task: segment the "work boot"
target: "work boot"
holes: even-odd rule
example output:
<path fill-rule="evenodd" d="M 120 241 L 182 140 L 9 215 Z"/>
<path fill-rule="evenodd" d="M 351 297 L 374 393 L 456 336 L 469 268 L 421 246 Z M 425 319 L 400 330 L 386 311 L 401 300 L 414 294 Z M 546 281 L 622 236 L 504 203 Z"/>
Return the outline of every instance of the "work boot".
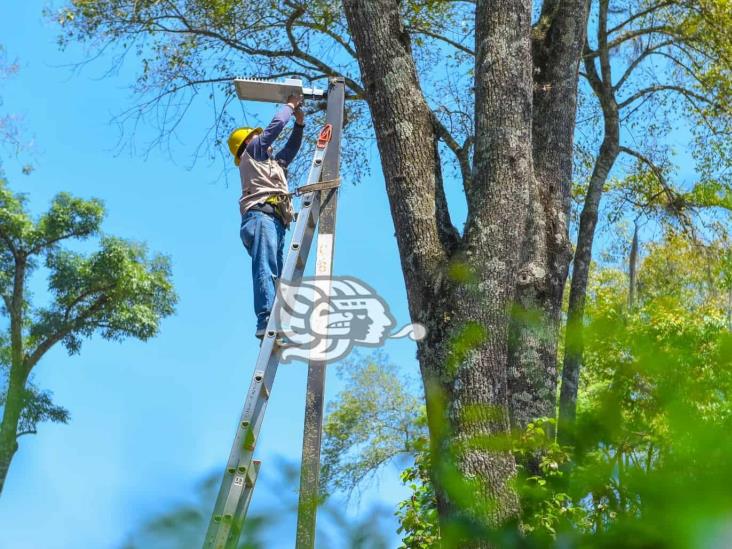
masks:
<path fill-rule="evenodd" d="M 296 345 L 296 343 L 289 339 L 286 335 L 282 334 L 278 334 L 275 339 L 275 343 L 278 347 L 283 348 L 292 347 Z M 255 331 L 255 335 L 260 341 L 260 347 L 263 341 L 266 331 L 265 329 Z"/>

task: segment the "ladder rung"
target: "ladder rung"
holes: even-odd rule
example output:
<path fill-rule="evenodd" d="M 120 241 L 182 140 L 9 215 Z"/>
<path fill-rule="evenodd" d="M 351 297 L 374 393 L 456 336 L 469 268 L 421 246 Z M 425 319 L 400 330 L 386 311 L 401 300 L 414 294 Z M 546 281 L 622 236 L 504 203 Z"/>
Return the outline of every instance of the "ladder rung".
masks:
<path fill-rule="evenodd" d="M 253 460 L 252 464 L 249 469 L 246 478 L 246 487 L 253 487 L 256 482 L 258 475 L 259 469 L 261 465 L 261 460 Z"/>
<path fill-rule="evenodd" d="M 253 451 L 255 447 L 256 443 L 256 436 L 253 432 L 253 429 L 249 428 L 245 435 L 245 439 L 242 445 L 244 449 L 249 451 Z"/>

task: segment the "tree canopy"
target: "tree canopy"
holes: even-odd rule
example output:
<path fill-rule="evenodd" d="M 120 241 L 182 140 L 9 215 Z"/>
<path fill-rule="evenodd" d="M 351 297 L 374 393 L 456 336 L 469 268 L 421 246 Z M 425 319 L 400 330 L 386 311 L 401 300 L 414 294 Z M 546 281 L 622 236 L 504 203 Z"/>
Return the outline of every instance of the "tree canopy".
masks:
<path fill-rule="evenodd" d="M 40 390 L 29 382 L 32 371 L 51 348 L 59 343 L 71 354 L 79 353 L 84 340 L 96 333 L 108 340 L 121 340 L 130 336 L 145 341 L 159 333 L 161 319 L 174 313 L 177 298 L 172 286 L 170 260 L 162 255 L 149 256 L 145 245 L 99 233 L 105 210 L 100 201 L 77 198 L 67 193 L 58 193 L 45 213 L 34 219 L 29 215 L 26 195 L 14 193 L 4 180 L 0 180 L 0 295 L 2 299 L 2 314 L 8 322 L 7 331 L 0 340 L 0 361 L 5 382 L 1 399 L 3 415 L 0 437 L 0 489 L 4 482 L 11 460 L 17 449 L 17 437 L 36 432 L 37 423 L 48 420 L 66 422 L 69 416 L 67 410 L 52 403 L 50 392 Z M 47 300 L 34 299 L 28 287 L 33 273 L 44 274 L 49 282 Z M 68 246 L 98 236 L 98 245 L 89 254 L 74 250 Z"/>

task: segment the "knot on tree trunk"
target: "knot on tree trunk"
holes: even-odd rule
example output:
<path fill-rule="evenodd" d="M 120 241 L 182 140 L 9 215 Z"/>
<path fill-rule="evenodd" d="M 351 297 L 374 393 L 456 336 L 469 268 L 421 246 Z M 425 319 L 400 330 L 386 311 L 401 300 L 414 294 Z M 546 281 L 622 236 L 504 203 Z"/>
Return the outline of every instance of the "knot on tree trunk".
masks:
<path fill-rule="evenodd" d="M 517 276 L 517 283 L 521 286 L 527 286 L 531 285 L 538 286 L 543 284 L 547 275 L 546 269 L 541 265 L 533 262 L 524 265 L 519 270 Z"/>

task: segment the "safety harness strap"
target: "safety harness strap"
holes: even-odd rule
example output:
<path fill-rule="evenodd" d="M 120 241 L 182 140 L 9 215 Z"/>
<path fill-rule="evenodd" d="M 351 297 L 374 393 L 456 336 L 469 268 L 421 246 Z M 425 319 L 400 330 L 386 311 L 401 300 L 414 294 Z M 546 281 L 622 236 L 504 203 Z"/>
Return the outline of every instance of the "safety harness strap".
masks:
<path fill-rule="evenodd" d="M 304 185 L 296 189 L 293 194 L 296 196 L 300 196 L 312 192 L 336 188 L 340 186 L 341 181 L 340 177 L 334 179 L 307 185 Z"/>

